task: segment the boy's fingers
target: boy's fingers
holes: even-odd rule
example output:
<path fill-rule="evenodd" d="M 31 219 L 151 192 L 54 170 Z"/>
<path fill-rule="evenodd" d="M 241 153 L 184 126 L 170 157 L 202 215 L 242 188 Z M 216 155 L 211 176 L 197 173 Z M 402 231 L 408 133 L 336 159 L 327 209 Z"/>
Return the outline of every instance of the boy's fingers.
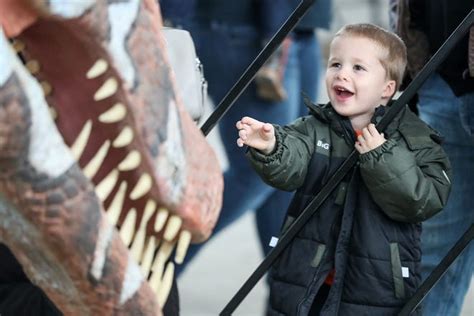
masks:
<path fill-rule="evenodd" d="M 378 135 L 379 133 L 374 124 L 369 124 L 368 129 L 368 130 L 372 136 Z"/>
<path fill-rule="evenodd" d="M 364 127 L 362 130 L 362 134 L 364 138 L 368 138 L 372 136 L 372 135 L 367 127 Z"/>
<path fill-rule="evenodd" d="M 244 143 L 242 140 L 243 139 L 238 138 L 240 139 L 237 139 L 237 143 L 238 147 L 243 147 Z"/>
<path fill-rule="evenodd" d="M 242 118 L 241 121 L 244 124 L 252 125 L 256 123 L 259 123 L 259 121 L 247 116 L 246 116 Z"/>
<path fill-rule="evenodd" d="M 246 140 L 247 138 L 247 133 L 246 131 L 242 129 L 243 130 L 239 130 L 239 134 L 238 132 L 240 138 L 243 140 Z"/>
<path fill-rule="evenodd" d="M 272 129 L 272 125 L 268 123 L 266 123 L 263 125 L 263 129 L 266 133 L 271 132 Z"/>

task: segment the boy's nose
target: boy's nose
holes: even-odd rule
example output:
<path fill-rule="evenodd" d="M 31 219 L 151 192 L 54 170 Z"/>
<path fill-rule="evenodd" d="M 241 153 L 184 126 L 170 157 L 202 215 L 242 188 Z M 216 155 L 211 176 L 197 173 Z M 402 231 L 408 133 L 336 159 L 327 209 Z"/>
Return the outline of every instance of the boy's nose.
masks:
<path fill-rule="evenodd" d="M 348 79 L 347 71 L 344 70 L 346 69 L 339 69 L 341 70 L 337 71 L 336 75 L 336 79 L 343 80 L 344 80 L 344 81 Z"/>

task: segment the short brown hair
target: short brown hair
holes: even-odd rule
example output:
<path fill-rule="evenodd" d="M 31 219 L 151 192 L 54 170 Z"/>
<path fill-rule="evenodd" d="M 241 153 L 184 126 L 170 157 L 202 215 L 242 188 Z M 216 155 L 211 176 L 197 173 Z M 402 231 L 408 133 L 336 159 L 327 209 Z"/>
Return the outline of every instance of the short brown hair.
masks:
<path fill-rule="evenodd" d="M 399 36 L 380 27 L 372 24 L 364 23 L 352 24 L 344 26 L 336 33 L 335 37 L 339 36 L 350 35 L 363 37 L 373 41 L 383 49 L 386 51 L 386 56 L 380 60 L 381 63 L 387 73 L 388 79 L 396 81 L 396 90 L 398 90 L 402 82 L 407 62 L 407 53 L 405 44 Z"/>

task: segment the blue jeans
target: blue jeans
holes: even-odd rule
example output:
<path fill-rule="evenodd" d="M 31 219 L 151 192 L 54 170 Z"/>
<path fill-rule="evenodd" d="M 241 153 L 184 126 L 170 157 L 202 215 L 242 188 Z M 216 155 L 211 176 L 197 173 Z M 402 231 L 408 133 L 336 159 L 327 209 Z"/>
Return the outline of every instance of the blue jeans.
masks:
<path fill-rule="evenodd" d="M 445 138 L 443 146 L 449 157 L 453 170 L 453 181 L 452 190 L 447 204 L 443 211 L 423 223 L 422 246 L 422 275 L 424 280 L 442 259 L 449 250 L 474 221 L 474 179 L 472 175 L 474 170 L 474 93 L 467 94 L 457 98 L 448 85 L 439 75 L 436 74 L 429 78 L 419 91 L 419 105 L 420 117 L 431 126 L 440 132 Z M 469 287 L 474 267 L 474 246 L 472 242 L 457 259 L 439 282 L 432 290 L 423 302 L 424 315 L 434 316 L 459 315 L 465 295 Z"/>

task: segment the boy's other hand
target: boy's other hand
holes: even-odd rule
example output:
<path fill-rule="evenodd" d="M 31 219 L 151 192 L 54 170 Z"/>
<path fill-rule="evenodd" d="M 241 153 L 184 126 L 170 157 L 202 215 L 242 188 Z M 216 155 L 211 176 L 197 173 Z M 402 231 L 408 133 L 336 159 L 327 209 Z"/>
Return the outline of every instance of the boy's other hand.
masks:
<path fill-rule="evenodd" d="M 270 154 L 274 149 L 276 141 L 274 129 L 273 125 L 266 123 L 261 122 L 250 117 L 244 117 L 236 123 L 236 127 L 239 131 L 239 137 L 237 140 L 237 144 L 240 148 L 244 145 L 254 148 L 266 154 Z"/>
<path fill-rule="evenodd" d="M 369 124 L 368 126 L 362 129 L 362 133 L 358 136 L 355 145 L 356 150 L 361 154 L 368 152 L 378 147 L 383 144 L 386 140 L 383 133 L 379 133 L 374 124 Z"/>

